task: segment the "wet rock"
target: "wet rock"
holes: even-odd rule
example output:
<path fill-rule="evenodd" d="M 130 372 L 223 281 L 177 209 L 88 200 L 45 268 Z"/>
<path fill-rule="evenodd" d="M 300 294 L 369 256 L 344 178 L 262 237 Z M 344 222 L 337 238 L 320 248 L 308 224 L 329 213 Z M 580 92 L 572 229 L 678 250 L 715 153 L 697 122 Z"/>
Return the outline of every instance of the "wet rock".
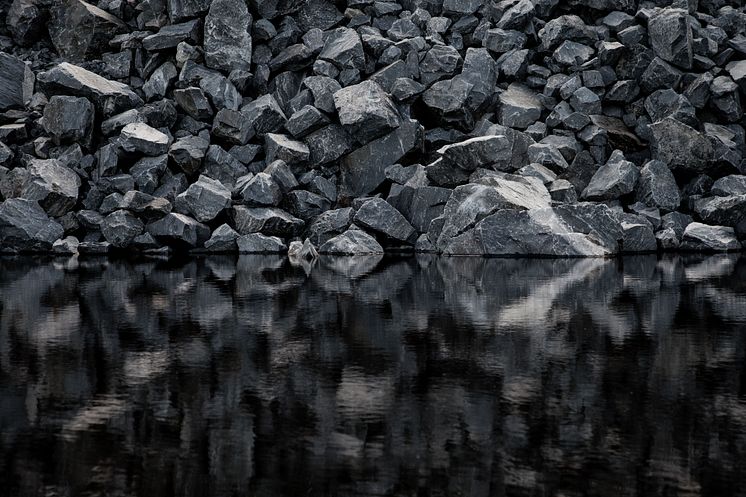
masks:
<path fill-rule="evenodd" d="M 228 72 L 235 70 L 249 70 L 252 56 L 252 40 L 250 34 L 250 27 L 252 18 L 248 11 L 246 2 L 242 0 L 213 0 L 205 20 L 204 31 L 204 40 L 205 62 L 208 67 Z"/>
<path fill-rule="evenodd" d="M 0 110 L 15 107 L 22 107 L 30 100 L 34 90 L 35 77 L 29 65 L 20 59 L 4 52 L 0 52 Z"/>
<path fill-rule="evenodd" d="M 691 27 L 687 19 L 688 13 L 682 9 L 665 8 L 654 15 L 648 20 L 648 32 L 650 40 L 650 44 L 658 57 L 684 69 L 691 69 L 693 58 L 692 44 L 693 40 Z"/>
<path fill-rule="evenodd" d="M 636 189 L 636 196 L 637 200 L 643 202 L 649 206 L 659 208 L 665 211 L 674 211 L 679 207 L 680 201 L 680 192 L 673 174 L 668 167 L 661 161 L 654 160 L 646 163 L 640 172 L 640 177 Z"/>
<path fill-rule="evenodd" d="M 164 133 L 143 123 L 132 123 L 125 126 L 120 133 L 120 145 L 124 151 L 131 153 L 140 153 L 150 156 L 159 156 L 167 153 L 169 149 L 169 137 Z"/>
<path fill-rule="evenodd" d="M 234 227 L 239 234 L 245 234 L 261 232 L 268 235 L 284 237 L 290 237 L 298 235 L 304 227 L 304 222 L 282 210 L 277 208 L 234 206 L 231 210 L 231 216 Z"/>
<path fill-rule="evenodd" d="M 122 248 L 128 247 L 137 236 L 143 233 L 144 229 L 144 224 L 136 217 L 126 210 L 117 210 L 104 218 L 101 224 L 101 232 L 104 237 L 113 247 Z"/>
<path fill-rule="evenodd" d="M 268 236 L 258 233 L 251 233 L 237 237 L 238 252 L 243 254 L 264 253 L 282 253 L 287 252 L 287 247 L 283 241 L 279 238 L 274 236 Z"/>
<path fill-rule="evenodd" d="M 62 226 L 49 218 L 42 208 L 35 201 L 18 198 L 7 199 L 7 200 L 0 204 L 0 252 L 46 252 L 50 250 L 54 242 L 63 236 L 64 231 Z"/>
<path fill-rule="evenodd" d="M 332 238 L 319 247 L 319 253 L 323 254 L 344 255 L 366 255 L 383 254 L 384 250 L 374 237 L 362 231 L 350 229 L 339 235 Z"/>
<path fill-rule="evenodd" d="M 693 222 L 686 226 L 680 248 L 684 250 L 706 252 L 719 252 L 741 250 L 741 245 L 737 239 L 733 228 L 721 226 L 712 226 L 696 222 Z"/>
<path fill-rule="evenodd" d="M 396 108 L 382 88 L 376 83 L 372 81 L 366 81 L 359 84 L 341 89 L 334 94 L 334 103 L 339 115 L 340 121 L 357 140 L 364 144 L 398 127 L 402 121 Z"/>
<path fill-rule="evenodd" d="M 194 183 L 184 192 L 177 196 L 174 205 L 175 211 L 189 215 L 201 223 L 205 223 L 213 220 L 224 210 L 231 206 L 231 192 L 218 181 L 210 178 L 206 176 L 200 175 L 199 179 Z"/>
<path fill-rule="evenodd" d="M 50 134 L 56 144 L 71 142 L 84 141 L 92 131 L 94 112 L 93 106 L 89 100 L 81 97 L 59 96 L 53 96 L 44 108 L 43 125 L 46 132 Z"/>
<path fill-rule="evenodd" d="M 746 235 L 746 195 L 736 195 L 734 196 L 720 196 L 699 198 L 694 201 L 694 210 L 701 220 L 708 224 L 728 226 L 734 228 L 737 235 L 742 236 Z"/>
<path fill-rule="evenodd" d="M 215 229 L 209 239 L 204 244 L 204 249 L 209 252 L 213 253 L 232 252 L 236 252 L 238 248 L 237 241 L 240 235 L 227 224 L 223 224 Z"/>
<path fill-rule="evenodd" d="M 70 61 L 81 61 L 90 53 L 100 52 L 101 48 L 106 46 L 113 35 L 127 31 L 127 26 L 118 18 L 108 12 L 81 0 L 62 0 L 50 9 L 51 21 L 48 25 L 50 38 L 60 56 Z"/>
<path fill-rule="evenodd" d="M 51 216 L 60 216 L 70 211 L 77 202 L 81 181 L 79 176 L 71 169 L 53 159 L 45 160 L 33 159 L 27 167 L 28 175 L 23 187 L 21 195 L 25 199 L 38 202 L 41 207 Z"/>
<path fill-rule="evenodd" d="M 507 90 L 500 94 L 499 99 L 500 106 L 499 115 L 499 123 L 505 126 L 515 128 L 524 129 L 540 119 L 542 110 L 542 105 L 536 94 L 527 87 L 516 83 L 512 83 Z"/>
<path fill-rule="evenodd" d="M 200 246 L 210 237 L 210 229 L 205 225 L 186 215 L 177 213 L 170 213 L 159 220 L 149 224 L 146 227 L 147 232 L 159 241 L 170 245 L 191 247 L 192 248 Z"/>
<path fill-rule="evenodd" d="M 644 217 L 633 214 L 625 214 L 621 216 L 622 243 L 620 251 L 629 253 L 652 252 L 657 251 L 657 241 L 651 224 Z"/>
<path fill-rule="evenodd" d="M 57 94 L 79 96 L 89 98 L 103 114 L 107 116 L 142 105 L 142 100 L 129 86 L 119 82 L 108 80 L 94 73 L 72 64 L 64 62 L 38 75 L 38 84 L 42 89 L 50 94 Z"/>
<path fill-rule="evenodd" d="M 405 243 L 412 244 L 416 241 L 417 234 L 415 230 L 409 223 L 404 216 L 386 201 L 379 198 L 374 198 L 365 202 L 356 213 L 354 217 L 354 222 L 359 225 L 372 231 L 394 240 Z"/>
<path fill-rule="evenodd" d="M 613 200 L 633 192 L 638 180 L 640 176 L 640 170 L 632 163 L 624 159 L 624 155 L 616 149 L 605 165 L 599 168 L 582 194 L 582 198 L 592 200 Z"/>

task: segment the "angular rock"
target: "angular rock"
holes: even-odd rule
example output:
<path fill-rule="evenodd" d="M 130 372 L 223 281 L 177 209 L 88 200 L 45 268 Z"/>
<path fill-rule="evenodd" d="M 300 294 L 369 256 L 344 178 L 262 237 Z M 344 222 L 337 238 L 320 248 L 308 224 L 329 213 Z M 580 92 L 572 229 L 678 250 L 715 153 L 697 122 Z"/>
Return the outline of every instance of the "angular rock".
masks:
<path fill-rule="evenodd" d="M 309 163 L 313 166 L 321 166 L 337 160 L 352 150 L 353 146 L 352 139 L 342 126 L 335 124 L 330 124 L 306 136 L 304 140 L 309 149 Z M 369 150 L 369 144 L 361 149 Z"/>
<path fill-rule="evenodd" d="M 200 136 L 188 136 L 178 140 L 172 144 L 168 150 L 169 158 L 183 171 L 188 175 L 193 175 L 202 169 L 203 160 L 207 152 L 209 146 L 209 142 Z"/>
<path fill-rule="evenodd" d="M 13 107 L 22 107 L 30 100 L 34 90 L 35 77 L 29 65 L 20 59 L 4 52 L 0 52 L 0 110 L 7 109 Z"/>
<path fill-rule="evenodd" d="M 251 233 L 237 237 L 238 252 L 244 254 L 269 253 L 284 253 L 288 250 L 286 245 L 280 238 L 273 236 L 268 236 L 258 233 Z"/>
<path fill-rule="evenodd" d="M 214 112 L 212 106 L 201 88 L 195 87 L 189 87 L 184 89 L 175 90 L 173 94 L 175 101 L 181 109 L 194 119 L 199 120 L 206 120 L 212 117 Z"/>
<path fill-rule="evenodd" d="M 720 252 L 740 250 L 742 247 L 735 234 L 733 228 L 721 226 L 712 226 L 696 222 L 688 224 L 684 232 L 683 239 L 680 248 L 684 250 L 704 252 Z"/>
<path fill-rule="evenodd" d="M 719 179 L 714 182 L 710 191 L 712 195 L 725 197 L 739 195 L 746 195 L 746 175 L 728 175 Z"/>
<path fill-rule="evenodd" d="M 210 229 L 205 225 L 188 216 L 177 213 L 170 213 L 161 219 L 146 226 L 147 232 L 159 241 L 171 245 L 192 247 L 192 248 L 200 246 L 210 237 Z"/>
<path fill-rule="evenodd" d="M 472 138 L 461 142 L 444 146 L 436 152 L 443 158 L 444 165 L 458 167 L 469 172 L 474 172 L 477 168 L 486 167 L 499 162 L 504 159 L 511 150 L 511 144 L 507 137 L 500 135 L 495 136 L 484 136 Z"/>
<path fill-rule="evenodd" d="M 672 118 L 668 117 L 649 126 L 652 134 L 651 149 L 653 158 L 661 161 L 673 169 L 680 169 L 695 172 L 705 172 L 710 168 L 714 153 L 710 141 L 698 131 Z"/>
<path fill-rule="evenodd" d="M 199 16 L 206 13 L 210 6 L 212 0 L 167 0 L 168 13 L 172 22 L 180 22 L 187 19 Z"/>
<path fill-rule="evenodd" d="M 18 198 L 11 198 L 0 204 L 0 252 L 47 252 L 51 249 L 54 242 L 63 236 L 64 230 L 62 226 L 49 218 L 42 208 L 34 201 Z"/>
<path fill-rule="evenodd" d="M 355 223 L 370 230 L 385 236 L 390 239 L 413 245 L 417 237 L 417 233 L 404 216 L 386 201 L 379 198 L 374 198 L 365 202 L 356 213 L 354 217 Z"/>
<path fill-rule="evenodd" d="M 204 243 L 204 249 L 209 252 L 213 253 L 236 252 L 238 247 L 237 244 L 237 240 L 240 235 L 227 224 L 223 224 L 214 230 L 209 240 Z"/>
<path fill-rule="evenodd" d="M 200 175 L 199 179 L 194 183 L 184 192 L 177 196 L 174 205 L 175 211 L 189 215 L 201 223 L 205 223 L 213 220 L 224 210 L 231 206 L 231 192 L 218 181 L 210 178 L 206 176 Z"/>
<path fill-rule="evenodd" d="M 682 9 L 666 8 L 653 15 L 648 22 L 648 33 L 651 46 L 658 57 L 684 69 L 692 69 L 693 53 L 692 45 L 693 41 L 692 30 L 687 18 L 688 12 Z"/>
<path fill-rule="evenodd" d="M 48 19 L 48 13 L 37 0 L 14 0 L 7 11 L 6 25 L 15 42 L 22 46 L 30 46 L 42 36 Z"/>
<path fill-rule="evenodd" d="M 77 202 L 81 181 L 79 176 L 71 169 L 53 159 L 43 160 L 33 159 L 27 168 L 28 175 L 23 187 L 21 195 L 24 199 L 35 201 L 51 216 L 57 217 L 63 215 L 71 210 Z"/>
<path fill-rule="evenodd" d="M 280 202 L 282 198 L 282 191 L 279 186 L 267 172 L 261 172 L 243 182 L 241 177 L 237 182 L 236 187 L 237 195 L 244 204 L 258 206 L 277 206 Z"/>
<path fill-rule="evenodd" d="M 500 94 L 499 99 L 500 104 L 499 117 L 499 123 L 507 127 L 524 129 L 541 118 L 542 106 L 536 94 L 527 87 L 517 83 L 512 83 L 507 90 Z"/>
<path fill-rule="evenodd" d="M 307 232 L 308 238 L 315 246 L 320 246 L 330 239 L 343 232 L 349 228 L 352 222 L 354 214 L 353 208 L 346 208 L 329 210 L 317 216 L 309 226 Z"/>
<path fill-rule="evenodd" d="M 398 111 L 384 90 L 376 83 L 372 81 L 366 81 L 359 84 L 346 87 L 334 93 L 334 104 L 339 114 L 339 118 L 342 125 L 348 127 L 349 132 L 359 141 L 364 144 L 398 127 L 401 121 Z"/>
<path fill-rule="evenodd" d="M 319 59 L 328 61 L 334 64 L 340 69 L 356 69 L 360 71 L 364 70 L 365 64 L 365 55 L 362 43 L 359 35 L 354 29 L 346 28 L 339 28 L 330 32 L 319 55 Z"/>
<path fill-rule="evenodd" d="M 269 132 L 276 132 L 284 125 L 287 119 L 281 108 L 274 97 L 270 94 L 266 94 L 254 100 L 242 108 L 241 111 L 246 121 L 251 124 L 255 134 L 262 136 Z"/>
<path fill-rule="evenodd" d="M 308 160 L 310 153 L 308 146 L 301 142 L 291 139 L 285 135 L 270 133 L 265 134 L 265 147 L 266 161 L 269 163 L 278 159 L 283 161 L 287 164 L 293 164 L 302 163 Z"/>
<path fill-rule="evenodd" d="M 355 255 L 368 255 L 383 254 L 384 250 L 374 237 L 362 231 L 351 229 L 329 240 L 319 247 L 319 253 L 323 254 L 344 255 L 354 256 Z"/>
<path fill-rule="evenodd" d="M 93 130 L 94 107 L 88 99 L 82 97 L 56 96 L 51 97 L 44 109 L 43 124 L 45 131 L 50 134 L 56 144 L 71 142 L 84 141 Z"/>
<path fill-rule="evenodd" d="M 694 210 L 701 220 L 708 224 L 728 226 L 734 228 L 737 235 L 742 236 L 746 235 L 746 195 L 738 195 L 734 196 L 723 197 L 719 196 L 699 198 L 694 201 Z"/>
<path fill-rule="evenodd" d="M 329 199 L 321 195 L 305 190 L 296 190 L 288 193 L 287 198 L 288 210 L 295 216 L 305 221 L 307 221 L 317 216 L 330 209 L 332 204 Z"/>
<path fill-rule="evenodd" d="M 235 70 L 249 70 L 252 57 L 252 39 L 249 33 L 252 19 L 244 0 L 212 0 L 208 14 L 205 19 L 204 36 L 205 63 L 209 67 L 227 72 Z"/>
<path fill-rule="evenodd" d="M 150 156 L 156 156 L 166 154 L 169 148 L 169 137 L 164 133 L 143 123 L 131 123 L 123 128 L 120 135 L 120 145 L 125 152 L 132 153 L 138 152 Z"/>
<path fill-rule="evenodd" d="M 673 174 L 668 167 L 661 161 L 653 160 L 646 163 L 640 172 L 640 177 L 636 189 L 636 199 L 644 203 L 649 206 L 659 208 L 665 211 L 675 211 L 679 206 L 681 200 L 680 196 L 680 192 Z"/>
<path fill-rule="evenodd" d="M 127 31 L 127 26 L 118 18 L 108 12 L 81 0 L 62 0 L 50 9 L 51 21 L 48 25 L 50 38 L 57 51 L 63 58 L 73 61 L 83 61 L 88 53 L 95 54 L 108 45 L 108 41 L 115 35 Z"/>
<path fill-rule="evenodd" d="M 277 208 L 271 208 L 262 207 L 252 208 L 244 206 L 234 206 L 231 210 L 231 216 L 234 227 L 239 234 L 245 234 L 261 232 L 268 235 L 284 237 L 290 237 L 298 235 L 304 227 L 304 221 L 294 217 L 282 210 Z"/>
<path fill-rule="evenodd" d="M 137 236 L 143 233 L 144 229 L 144 224 L 136 217 L 126 210 L 118 210 L 105 217 L 101 225 L 101 232 L 104 237 L 113 247 L 122 248 L 128 247 Z"/>
<path fill-rule="evenodd" d="M 632 163 L 624 159 L 624 155 L 620 151 L 616 150 L 609 159 L 606 164 L 599 168 L 592 178 L 590 182 L 583 192 L 581 197 L 585 199 L 602 201 L 605 200 L 613 200 L 633 192 L 638 180 L 640 176 L 640 170 Z"/>
<path fill-rule="evenodd" d="M 188 41 L 195 43 L 199 42 L 201 31 L 201 21 L 196 19 L 187 22 L 163 26 L 158 32 L 145 37 L 142 41 L 143 48 L 149 51 L 155 51 L 176 48 L 180 43 Z"/>

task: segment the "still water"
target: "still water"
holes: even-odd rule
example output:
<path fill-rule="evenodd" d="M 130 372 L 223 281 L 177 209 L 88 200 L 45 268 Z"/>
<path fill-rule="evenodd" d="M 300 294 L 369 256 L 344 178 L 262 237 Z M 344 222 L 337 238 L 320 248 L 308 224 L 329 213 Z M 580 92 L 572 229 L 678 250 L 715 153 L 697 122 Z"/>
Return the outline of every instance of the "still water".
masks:
<path fill-rule="evenodd" d="M 621 260 L 523 260 L 455 258 L 322 258 L 312 265 L 292 265 L 285 258 L 255 257 L 138 261 L 0 258 L 0 495 L 7 496 L 484 496 L 601 496 L 746 495 L 746 258 L 728 256 L 629 257 Z"/>

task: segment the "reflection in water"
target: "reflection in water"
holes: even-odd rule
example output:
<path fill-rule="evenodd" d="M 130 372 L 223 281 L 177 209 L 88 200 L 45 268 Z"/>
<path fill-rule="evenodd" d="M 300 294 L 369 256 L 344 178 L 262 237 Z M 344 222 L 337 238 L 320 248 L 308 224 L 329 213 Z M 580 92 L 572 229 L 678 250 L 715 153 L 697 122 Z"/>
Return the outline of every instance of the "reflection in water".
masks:
<path fill-rule="evenodd" d="M 133 262 L 98 260 L 43 261 L 18 258 L 0 259 L 0 493 L 25 496 L 323 496 L 389 495 L 416 496 L 745 495 L 746 471 L 746 261 L 734 256 L 656 258 L 652 256 L 613 260 L 526 260 L 454 258 L 336 258 L 296 267 L 283 258 L 252 257 Z"/>

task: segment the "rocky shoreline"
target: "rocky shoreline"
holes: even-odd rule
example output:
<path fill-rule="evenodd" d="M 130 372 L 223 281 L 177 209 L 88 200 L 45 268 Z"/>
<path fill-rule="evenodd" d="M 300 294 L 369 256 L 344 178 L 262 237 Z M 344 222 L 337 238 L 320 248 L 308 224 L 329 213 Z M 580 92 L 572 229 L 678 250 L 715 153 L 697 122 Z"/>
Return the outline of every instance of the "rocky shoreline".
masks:
<path fill-rule="evenodd" d="M 740 251 L 746 238 L 746 147 L 742 101 L 746 96 L 746 7 L 737 0 L 403 0 L 397 1 L 345 0 L 0 0 L 0 253 L 81 254 L 195 252 L 283 253 L 312 257 L 319 253 L 351 255 L 409 251 L 454 255 L 596 257 L 641 251 Z"/>

